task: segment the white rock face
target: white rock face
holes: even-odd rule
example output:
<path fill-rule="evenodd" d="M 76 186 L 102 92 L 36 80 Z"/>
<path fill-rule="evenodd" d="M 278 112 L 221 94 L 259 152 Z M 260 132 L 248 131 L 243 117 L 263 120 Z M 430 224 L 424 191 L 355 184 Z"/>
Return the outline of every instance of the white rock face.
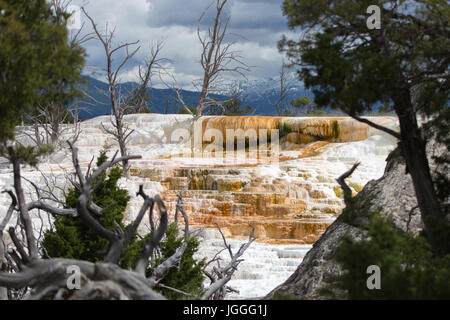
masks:
<path fill-rule="evenodd" d="M 283 162 L 284 170 L 277 165 L 264 164 L 254 167 L 248 172 L 253 177 L 260 177 L 269 182 L 280 178 L 286 184 L 305 174 L 305 184 L 310 184 L 323 193 L 327 199 L 338 199 L 332 187 L 335 183 L 334 179 L 347 170 L 355 161 L 360 161 L 361 165 L 348 181 L 362 186 L 372 179 L 380 178 L 383 173 L 387 154 L 397 146 L 394 138 L 375 130 L 371 130 L 369 138 L 363 141 L 329 144 L 321 148 L 317 155 Z M 126 116 L 126 124 L 133 132 L 130 137 L 129 154 L 141 155 L 142 159 L 130 162 L 133 167 L 192 167 L 222 164 L 223 159 L 205 158 L 192 159 L 179 156 L 188 149 L 188 143 L 171 138 L 190 130 L 190 115 L 171 115 L 143 114 Z M 245 260 L 229 285 L 240 291 L 240 295 L 230 294 L 229 299 L 258 297 L 263 296 L 288 278 L 295 270 L 311 246 L 307 245 L 272 245 L 261 243 L 254 243 L 244 255 Z M 63 199 L 63 193 L 69 186 L 66 176 L 73 173 L 71 154 L 65 140 L 70 139 L 74 129 L 67 125 L 60 145 L 53 154 L 41 161 L 37 168 L 23 167 L 22 172 L 27 199 L 35 199 L 34 189 L 25 179 L 33 181 L 40 186 L 50 185 L 57 187 L 52 190 L 58 198 Z M 112 137 L 105 132 L 103 126 L 111 128 L 109 115 L 81 122 L 81 133 L 75 145 L 78 149 L 81 166 L 85 170 L 93 157 L 97 157 L 101 149 L 107 148 L 110 158 L 119 147 Z M 127 210 L 127 219 L 131 221 L 138 213 L 142 200 L 134 196 L 140 184 L 144 185 L 146 192 L 150 195 L 163 192 L 164 188 L 159 182 L 137 177 L 119 180 L 120 186 L 128 190 L 132 197 Z M 198 257 L 211 257 L 224 246 L 220 237 L 214 230 L 207 230 L 203 235 L 203 239 Z M 13 188 L 12 169 L 4 159 L 0 159 L 0 191 Z M 48 228 L 51 222 L 45 213 L 31 212 L 36 234 L 43 228 Z M 5 193 L 0 193 L 0 221 L 4 217 L 11 200 Z M 17 136 L 19 141 L 25 144 L 32 144 L 32 140 L 20 131 Z M 230 239 L 233 249 L 237 249 L 242 240 Z M 295 195 L 296 198 L 312 201 L 306 193 Z M 9 225 L 15 225 L 18 217 L 13 217 Z M 147 227 L 144 223 L 139 230 L 146 233 Z M 284 155 L 296 154 L 294 151 L 283 151 Z M 18 129 L 31 133 L 30 127 Z M 227 251 L 221 254 L 226 259 Z"/>
<path fill-rule="evenodd" d="M 287 279 L 296 269 L 301 262 L 306 253 L 311 249 L 312 245 L 273 245 L 254 242 L 245 252 L 242 257 L 244 260 L 239 266 L 232 279 L 228 284 L 231 287 L 238 290 L 239 294 L 233 292 L 227 295 L 227 299 L 246 299 L 262 297 L 266 295 L 270 290 Z M 205 258 L 207 262 L 219 251 L 225 247 L 219 231 L 207 229 L 200 236 L 201 241 L 200 248 L 195 257 L 200 259 Z M 238 240 L 230 239 L 226 242 L 231 245 L 233 253 L 237 252 L 242 244 L 246 243 L 246 240 Z M 230 260 L 229 252 L 225 250 L 219 256 L 222 260 L 220 265 L 226 265 Z M 205 279 L 205 286 L 209 286 L 209 280 Z"/>

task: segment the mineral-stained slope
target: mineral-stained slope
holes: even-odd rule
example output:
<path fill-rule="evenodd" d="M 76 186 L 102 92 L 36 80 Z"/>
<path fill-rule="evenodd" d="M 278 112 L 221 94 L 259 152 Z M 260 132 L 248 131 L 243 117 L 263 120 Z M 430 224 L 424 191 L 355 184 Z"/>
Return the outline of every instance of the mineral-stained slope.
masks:
<path fill-rule="evenodd" d="M 277 294 L 284 294 L 293 295 L 302 299 L 324 299 L 320 294 L 320 289 L 328 285 L 341 271 L 340 267 L 333 259 L 334 253 L 345 235 L 357 240 L 367 238 L 366 233 L 359 227 L 369 220 L 363 215 L 367 210 L 381 208 L 381 214 L 390 218 L 398 229 L 418 234 L 423 228 L 420 213 L 418 209 L 411 177 L 406 172 L 404 162 L 397 149 L 389 155 L 384 175 L 379 180 L 370 181 L 356 197 L 355 217 L 349 221 L 345 221 L 341 216 L 333 222 L 321 236 L 306 255 L 297 269 L 286 281 L 271 291 L 266 298 L 270 298 Z M 432 140 L 427 146 L 430 162 L 434 168 L 431 155 L 443 151 Z"/>
<path fill-rule="evenodd" d="M 196 128 L 189 115 L 140 114 L 124 116 L 127 127 L 133 130 L 128 145 L 130 154 L 141 155 L 142 159 L 131 161 L 131 177 L 119 180 L 120 186 L 127 189 L 132 197 L 124 214 L 126 220 L 133 221 L 142 203 L 142 198 L 134 197 L 141 183 L 149 195 L 160 193 L 165 200 L 172 220 L 179 190 L 190 181 L 183 198 L 186 211 L 192 228 L 207 228 L 201 252 L 210 258 L 221 243 L 221 238 L 210 237 L 218 223 L 229 240 L 236 244 L 248 236 L 253 226 L 258 241 L 248 253 L 236 280 L 245 297 L 262 296 L 289 276 L 301 260 L 307 248 L 315 242 L 340 213 L 343 207 L 342 193 L 335 179 L 357 161 L 363 163 L 348 181 L 356 195 L 369 180 L 380 178 L 385 166 L 385 158 L 396 145 L 395 139 L 348 118 L 224 117 L 205 117 L 200 119 L 200 134 L 204 136 L 210 128 L 223 135 L 221 147 L 226 147 L 227 130 L 256 130 L 258 147 L 252 150 L 246 138 L 242 159 L 226 152 L 222 155 L 199 153 L 190 139 L 192 130 Z M 71 155 L 65 140 L 72 137 L 74 128 L 64 125 L 60 144 L 52 155 L 42 160 L 37 169 L 24 166 L 22 175 L 42 187 L 57 185 L 51 190 L 62 200 L 62 189 L 70 187 L 67 177 L 73 172 Z M 106 149 L 110 158 L 118 148 L 112 136 L 105 132 L 104 127 L 111 127 L 110 116 L 102 116 L 80 123 L 81 132 L 76 142 L 82 170 L 86 170 L 91 160 L 97 156 L 101 149 Z M 0 159 L 0 191 L 11 187 L 13 182 L 10 168 L 4 159 Z M 37 232 L 50 226 L 44 214 L 36 211 L 31 213 Z M 18 139 L 25 144 L 31 144 L 32 127 L 18 128 Z M 3 193 L 0 197 L 0 220 L 11 203 L 8 195 Z M 272 130 L 278 130 L 279 149 L 276 161 L 272 161 L 273 151 Z M 375 117 L 371 120 L 395 128 L 398 119 L 390 117 Z M 35 199 L 34 189 L 31 184 L 24 182 L 27 197 Z M 199 144 L 206 150 L 211 144 L 211 139 L 206 139 Z M 144 220 L 139 231 L 145 234 L 149 229 Z M 265 131 L 269 134 L 265 140 L 258 134 Z"/>

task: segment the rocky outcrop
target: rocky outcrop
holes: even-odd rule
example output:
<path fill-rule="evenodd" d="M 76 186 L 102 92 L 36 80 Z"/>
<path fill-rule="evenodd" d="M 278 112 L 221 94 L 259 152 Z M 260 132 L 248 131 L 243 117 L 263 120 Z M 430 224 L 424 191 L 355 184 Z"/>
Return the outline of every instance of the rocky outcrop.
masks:
<path fill-rule="evenodd" d="M 186 185 L 190 181 L 188 188 L 183 195 L 184 209 L 188 215 L 191 227 L 205 228 L 215 228 L 218 223 L 227 237 L 238 238 L 247 238 L 251 229 L 250 225 L 255 227 L 255 235 L 259 241 L 275 244 L 283 243 L 310 244 L 314 243 L 336 217 L 343 207 L 343 200 L 335 195 L 333 191 L 334 179 L 326 173 L 320 173 L 321 182 L 311 176 L 315 171 L 311 168 L 309 172 L 311 182 L 305 178 L 306 173 L 298 170 L 296 165 L 284 165 L 279 167 L 268 167 L 261 172 L 261 167 L 211 168 L 131 168 L 131 175 L 160 183 L 164 191 L 162 195 L 169 212 L 175 212 L 180 187 Z"/>
<path fill-rule="evenodd" d="M 405 165 L 397 149 L 388 156 L 385 172 L 382 178 L 370 181 L 356 197 L 355 217 L 348 221 L 341 216 L 333 223 L 313 246 L 295 272 L 282 284 L 270 292 L 267 299 L 276 294 L 290 294 L 302 299 L 320 299 L 320 289 L 327 286 L 341 270 L 339 265 L 333 259 L 334 253 L 344 237 L 348 236 L 356 240 L 366 238 L 365 232 L 357 226 L 367 223 L 368 219 L 362 213 L 378 207 L 382 208 L 381 213 L 385 216 L 391 218 L 398 229 L 416 234 L 422 230 L 423 226 L 414 193 L 413 185 L 410 176 L 405 173 Z"/>

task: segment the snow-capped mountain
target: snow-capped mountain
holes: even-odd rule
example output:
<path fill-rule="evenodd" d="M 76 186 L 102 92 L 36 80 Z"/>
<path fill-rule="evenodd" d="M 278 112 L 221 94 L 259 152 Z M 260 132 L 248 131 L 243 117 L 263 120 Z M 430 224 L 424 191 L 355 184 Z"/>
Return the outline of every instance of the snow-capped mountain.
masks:
<path fill-rule="evenodd" d="M 253 80 L 243 83 L 242 82 L 242 86 L 243 90 L 248 97 L 253 100 L 258 99 L 268 94 L 273 94 L 279 95 L 280 91 L 280 76 L 263 79 Z M 302 83 L 298 79 L 297 75 L 294 73 L 290 73 L 285 75 L 285 86 L 291 94 L 301 93 L 301 92 L 305 91 Z"/>
<path fill-rule="evenodd" d="M 275 105 L 280 98 L 280 76 L 265 79 L 251 80 L 244 82 L 235 82 L 231 83 L 231 87 L 241 92 L 240 98 L 243 102 L 244 106 L 250 105 L 252 109 L 251 115 L 276 115 L 276 110 Z M 87 92 L 89 96 L 94 97 L 95 103 L 90 102 L 85 104 L 81 103 L 83 108 L 81 115 L 82 119 L 89 119 L 94 117 L 111 113 L 111 105 L 108 96 L 99 92 L 108 92 L 108 86 L 106 83 L 87 76 Z M 151 111 L 157 113 L 178 113 L 181 107 L 176 101 L 176 97 L 171 89 L 160 89 L 150 88 L 149 93 L 152 98 L 151 103 Z M 298 79 L 295 73 L 286 74 L 285 87 L 288 91 L 284 101 L 287 103 L 293 99 L 303 96 L 313 97 L 312 93 L 304 88 L 302 84 Z M 189 105 L 195 105 L 198 101 L 200 96 L 200 92 L 195 92 L 183 90 L 183 100 Z M 129 90 L 137 84 L 128 82 L 121 85 L 125 91 Z M 227 100 L 227 94 L 220 95 L 215 95 L 218 100 Z"/>
<path fill-rule="evenodd" d="M 281 84 L 280 76 L 276 76 L 271 78 L 244 81 L 237 81 L 232 84 L 233 87 L 240 89 L 243 101 L 254 108 L 253 114 L 258 115 L 276 115 L 276 111 L 275 104 L 280 100 Z M 300 82 L 296 73 L 292 72 L 285 75 L 283 86 L 285 91 L 285 103 L 289 104 L 290 100 L 300 97 L 306 96 L 313 100 L 314 96 L 311 91 L 305 89 L 302 82 Z"/>

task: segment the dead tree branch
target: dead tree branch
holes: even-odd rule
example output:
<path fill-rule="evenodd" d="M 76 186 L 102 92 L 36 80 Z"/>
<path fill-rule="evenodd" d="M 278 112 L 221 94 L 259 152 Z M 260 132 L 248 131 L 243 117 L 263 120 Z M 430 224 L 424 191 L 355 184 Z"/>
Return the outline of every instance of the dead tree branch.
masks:
<path fill-rule="evenodd" d="M 158 228 L 153 231 L 150 239 L 144 244 L 144 248 L 141 256 L 138 261 L 136 265 L 135 271 L 143 275 L 144 275 L 149 262 L 149 259 L 153 253 L 154 250 L 157 246 L 163 237 L 167 229 L 168 223 L 168 217 L 166 208 L 161 198 L 157 195 L 155 198 L 155 201 L 158 207 L 160 214 L 160 220 Z"/>
<path fill-rule="evenodd" d="M 350 204 L 352 197 L 352 192 L 350 188 L 345 181 L 345 179 L 349 177 L 357 168 L 360 164 L 359 162 L 353 165 L 351 169 L 347 171 L 335 180 L 339 183 L 339 184 L 343 191 L 344 199 L 344 201 L 347 206 Z"/>
<path fill-rule="evenodd" d="M 90 15 L 82 8 L 84 14 L 90 22 L 94 31 L 95 39 L 101 43 L 103 47 L 106 59 L 106 77 L 109 88 L 108 93 L 112 108 L 112 116 L 110 120 L 113 129 L 106 128 L 102 123 L 104 131 L 114 136 L 118 143 L 122 159 L 122 166 L 126 177 L 129 177 L 129 162 L 126 158 L 128 150 L 127 146 L 128 140 L 134 131 L 127 126 L 124 120 L 125 114 L 148 111 L 148 104 L 151 98 L 148 93 L 148 88 L 154 72 L 163 69 L 163 62 L 168 60 L 160 57 L 164 44 L 161 40 L 151 49 L 149 58 L 145 59 L 145 66 L 139 66 L 138 75 L 140 82 L 138 86 L 126 94 L 121 93 L 122 89 L 120 85 L 119 75 L 123 68 L 136 54 L 140 50 L 140 46 L 130 49 L 134 46 L 138 45 L 139 41 L 125 43 L 115 46 L 113 44 L 115 29 L 110 31 L 107 26 L 104 33 L 100 32 L 98 26 Z M 119 62 L 115 68 L 113 64 L 113 57 L 121 51 L 125 51 L 125 55 Z"/>
<path fill-rule="evenodd" d="M 186 191 L 190 185 L 191 179 L 189 179 L 187 183 L 179 193 L 177 196 L 178 200 L 177 201 L 175 216 L 175 221 L 177 224 L 178 218 L 178 212 L 180 212 L 184 218 L 185 230 L 184 230 L 186 239 L 189 235 L 189 227 L 187 215 L 183 207 L 183 195 Z"/>
<path fill-rule="evenodd" d="M 41 299 L 49 297 L 55 299 L 166 299 L 162 295 L 156 292 L 154 288 L 163 288 L 189 296 L 193 296 L 177 289 L 168 287 L 161 283 L 169 270 L 180 265 L 183 256 L 188 246 L 187 237 L 173 255 L 157 266 L 149 277 L 145 277 L 149 261 L 166 233 L 168 222 L 168 213 L 160 195 L 150 198 L 145 192 L 142 185 L 137 193 L 144 201 L 135 220 L 125 232 L 117 224 L 115 230 L 106 229 L 96 218 L 103 211 L 92 200 L 97 178 L 108 169 L 120 163 L 124 157 L 114 157 L 92 172 L 83 173 L 78 158 L 78 150 L 68 141 L 72 154 L 72 159 L 79 193 L 75 208 L 59 209 L 46 204 L 41 198 L 40 188 L 34 184 L 38 200 L 26 203 L 21 182 L 19 157 L 15 153 L 13 148 L 9 149 L 9 158 L 13 163 L 13 168 L 15 192 L 7 191 L 12 199 L 7 215 L 0 225 L 2 232 L 15 210 L 19 212 L 19 222 L 16 228 L 10 226 L 8 233 L 16 249 L 11 249 L 6 253 L 2 241 L 0 248 L 2 255 L 2 264 L 6 263 L 11 267 L 7 270 L 0 269 L 0 287 L 20 290 L 20 296 L 30 299 Z M 109 244 L 102 262 L 94 263 L 84 261 L 58 258 L 48 259 L 41 259 L 37 247 L 40 240 L 35 237 L 29 210 L 38 209 L 53 215 L 70 215 L 82 221 L 92 231 L 108 240 Z M 135 269 L 126 271 L 117 265 L 127 245 L 134 235 L 147 211 L 151 220 L 155 202 L 159 212 L 159 224 L 153 230 L 150 238 L 145 244 Z M 218 266 L 213 268 L 213 274 L 209 274 L 211 285 L 201 299 L 223 299 L 226 293 L 234 290 L 226 286 L 239 264 L 243 253 L 254 240 L 254 228 L 247 242 L 234 254 L 223 236 L 224 242 L 229 251 L 231 261 L 222 268 Z M 67 286 L 67 268 L 77 266 L 80 270 L 83 281 L 82 290 L 69 290 Z M 185 217 L 185 233 L 189 235 L 188 219 L 182 207 L 182 196 L 187 187 L 185 185 L 179 196 L 178 209 Z M 127 156 L 126 159 L 136 159 L 140 156 Z M 0 293 L 4 296 L 5 290 L 1 288 Z M 193 232 L 191 236 L 197 236 Z"/>
<path fill-rule="evenodd" d="M 225 267 L 221 267 L 219 263 L 217 267 L 213 267 L 213 273 L 205 272 L 211 281 L 211 285 L 202 297 L 202 300 L 207 300 L 211 299 L 216 300 L 222 300 L 225 296 L 228 289 L 226 285 L 231 279 L 232 275 L 236 271 L 238 266 L 243 260 L 239 259 L 244 253 L 251 244 L 255 241 L 254 234 L 255 228 L 253 227 L 248 240 L 246 243 L 242 244 L 238 251 L 234 254 L 230 246 L 227 242 L 218 224 L 216 224 L 224 242 L 225 248 L 227 248 L 231 259 L 229 263 Z"/>
<path fill-rule="evenodd" d="M 222 17 L 225 5 L 227 4 L 227 0 L 215 0 L 215 16 L 213 26 L 208 28 L 208 31 L 203 35 L 200 29 L 200 25 L 207 11 L 212 6 L 212 2 L 201 15 L 198 21 L 197 31 L 197 35 L 202 48 L 200 63 L 203 70 L 203 75 L 201 93 L 194 120 L 196 120 L 202 116 L 203 110 L 211 106 L 216 106 L 217 102 L 210 98 L 210 94 L 214 89 L 221 75 L 225 73 L 231 73 L 238 74 L 245 77 L 244 72 L 249 72 L 251 69 L 244 61 L 239 51 L 233 51 L 232 48 L 235 42 L 227 42 L 226 38 L 229 34 L 227 30 L 230 21 L 230 17 L 223 19 Z"/>
<path fill-rule="evenodd" d="M 127 177 L 129 176 L 129 164 L 126 158 L 127 154 L 126 138 L 130 132 L 126 127 L 123 120 L 125 113 L 126 107 L 121 100 L 118 84 L 118 77 L 120 72 L 127 62 L 134 57 L 140 48 L 139 46 L 130 52 L 130 47 L 137 45 L 140 41 L 125 43 L 117 46 L 113 46 L 113 42 L 115 29 L 109 31 L 107 26 L 104 34 L 100 32 L 97 25 L 91 16 L 86 11 L 83 7 L 81 9 L 90 22 L 94 31 L 95 37 L 102 45 L 106 56 L 106 76 L 109 87 L 109 92 L 108 92 L 112 107 L 112 113 L 114 117 L 114 121 L 111 120 L 114 130 L 114 136 L 118 142 L 120 151 L 123 158 L 122 165 L 124 172 Z M 125 56 L 118 64 L 116 68 L 113 67 L 113 58 L 114 54 L 122 50 L 125 50 Z M 113 132 L 107 131 L 109 133 Z"/>

